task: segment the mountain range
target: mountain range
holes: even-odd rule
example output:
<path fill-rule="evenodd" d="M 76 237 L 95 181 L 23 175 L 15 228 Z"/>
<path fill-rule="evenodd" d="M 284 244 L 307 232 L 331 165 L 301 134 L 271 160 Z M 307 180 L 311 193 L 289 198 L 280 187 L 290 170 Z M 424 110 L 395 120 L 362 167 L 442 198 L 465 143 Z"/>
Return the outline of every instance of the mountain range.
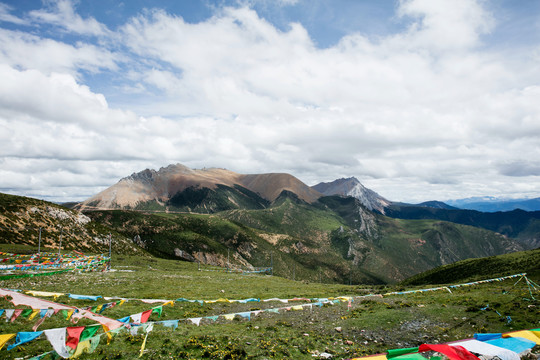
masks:
<path fill-rule="evenodd" d="M 238 263 L 248 266 L 258 266 L 268 260 L 268 252 L 276 251 L 276 265 L 289 274 L 292 266 L 308 274 L 318 269 L 326 272 L 328 278 L 341 279 L 356 268 L 358 281 L 377 282 L 392 282 L 434 267 L 472 257 L 488 256 L 538 247 L 540 243 L 540 212 L 483 213 L 471 210 L 461 210 L 442 202 L 432 201 L 419 204 L 405 204 L 393 202 L 366 188 L 354 177 L 309 186 L 290 174 L 282 173 L 256 174 L 241 174 L 219 168 L 191 169 L 179 163 L 156 170 L 147 169 L 122 179 L 114 185 L 75 206 L 95 221 L 137 241 L 146 250 L 160 256 L 225 265 L 225 249 L 234 248 Z M 211 216 L 202 218 L 194 214 L 206 214 Z"/>
<path fill-rule="evenodd" d="M 36 227 L 47 228 L 47 245 L 54 248 L 64 232 L 64 239 L 72 249 L 96 249 L 106 247 L 107 234 L 111 233 L 115 239 L 113 251 L 146 252 L 162 257 L 226 266 L 230 263 L 249 268 L 273 265 L 274 274 L 309 281 L 322 281 L 366 283 L 386 283 L 399 281 L 420 272 L 468 258 L 478 258 L 538 247 L 540 243 L 540 212 L 519 211 L 491 213 L 457 209 L 444 203 L 436 201 L 413 205 L 393 202 L 364 187 L 356 178 L 344 178 L 310 187 L 292 175 L 283 173 L 255 174 L 240 174 L 224 169 L 190 169 L 178 163 L 155 171 L 147 169 L 124 178 L 109 188 L 76 205 L 77 212 L 38 200 L 6 195 L 0 197 L 0 232 L 4 233 L 3 242 L 18 244 L 37 244 Z M 79 224 L 78 216 L 86 223 Z"/>
<path fill-rule="evenodd" d="M 355 197 L 368 209 L 384 214 L 384 209 L 393 203 L 373 191 L 364 187 L 355 177 L 339 179 L 328 183 L 321 183 L 310 187 L 292 175 L 284 173 L 252 174 L 246 175 L 219 168 L 199 169 L 191 169 L 179 163 L 162 168 L 157 171 L 148 169 L 122 179 L 116 184 L 75 206 L 78 210 L 119 209 L 185 211 L 208 213 L 239 208 L 261 209 L 267 207 L 284 192 L 289 192 L 308 203 L 313 203 L 323 196 L 336 195 Z"/>
<path fill-rule="evenodd" d="M 526 199 L 501 199 L 494 197 L 474 197 L 472 198 L 454 200 L 449 200 L 445 202 L 448 204 L 463 209 L 475 210 L 485 212 L 510 211 L 517 209 L 528 211 L 540 211 L 540 198 Z"/>
<path fill-rule="evenodd" d="M 284 190 L 295 194 L 300 199 L 309 203 L 314 203 L 322 195 L 290 174 L 278 173 L 246 175 L 237 173 L 224 169 L 214 168 L 197 170 L 188 168 L 180 164 L 176 164 L 163 168 L 158 171 L 147 169 L 122 179 L 116 184 L 77 205 L 76 208 L 81 210 L 96 209 L 123 209 L 187 211 L 209 213 L 237 208 L 263 209 L 277 199 Z"/>

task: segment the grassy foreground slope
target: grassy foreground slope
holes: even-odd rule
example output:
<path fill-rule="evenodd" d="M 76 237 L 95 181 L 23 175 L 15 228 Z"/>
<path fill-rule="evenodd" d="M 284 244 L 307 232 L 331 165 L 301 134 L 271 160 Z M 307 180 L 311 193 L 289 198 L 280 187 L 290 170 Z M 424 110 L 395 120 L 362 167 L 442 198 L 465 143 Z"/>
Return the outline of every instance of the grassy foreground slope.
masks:
<path fill-rule="evenodd" d="M 529 277 L 540 278 L 540 248 L 538 249 L 525 251 L 477 259 L 469 259 L 436 268 L 414 276 L 400 283 L 406 285 L 442 284 L 457 281 L 473 281 L 490 277 L 492 278 L 499 277 L 513 273 L 527 273 Z"/>
<path fill-rule="evenodd" d="M 281 310 L 277 313 L 264 312 L 248 320 L 238 316 L 232 321 L 220 317 L 215 321 L 205 319 L 197 326 L 188 321 L 180 321 L 176 330 L 156 324 L 153 331 L 149 333 L 143 359 L 312 359 L 322 352 L 330 353 L 336 359 L 347 358 L 384 352 L 388 349 L 417 346 L 423 343 L 447 342 L 470 337 L 476 332 L 502 332 L 539 327 L 537 308 L 540 302 L 531 299 L 523 281 L 513 288 L 516 279 L 457 289 L 451 294 L 446 291 L 356 299 L 348 309 L 347 302 L 300 311 Z M 182 298 L 207 300 L 223 298 L 233 299 L 260 298 L 328 297 L 342 295 L 382 294 L 403 288 L 376 286 L 352 286 L 296 282 L 278 277 L 203 271 L 198 271 L 197 264 L 162 259 L 115 255 L 112 264 L 115 271 L 106 273 L 72 273 L 40 278 L 14 279 L 0 282 L 2 288 L 28 289 L 68 293 L 135 298 L 177 299 Z M 263 309 L 291 306 L 304 302 L 286 303 L 273 302 L 226 303 L 207 303 L 200 305 L 192 303 L 178 302 L 173 306 L 164 306 L 161 317 L 153 313 L 149 321 L 170 320 L 218 315 Z M 95 353 L 81 356 L 80 359 L 137 359 L 144 339 L 144 334 L 131 335 L 127 332 L 121 332 L 113 338 L 109 345 L 102 339 Z M 8 352 L 4 349 L 0 350 L 0 358 L 32 356 L 53 350 L 46 340 L 40 339 Z M 132 300 L 104 311 L 103 315 L 116 319 L 150 309 L 157 305 Z M 35 322 L 20 317 L 14 323 L 2 322 L 2 334 L 30 330 Z M 75 300 L 62 295 L 56 301 L 81 307 L 94 306 L 109 302 L 101 299 L 97 301 Z M 58 314 L 46 320 L 39 330 L 73 325 Z M 0 308 L 14 308 L 5 300 L 0 298 Z M 77 325 L 91 325 L 82 319 Z M 481 310 L 489 304 L 489 309 Z"/>

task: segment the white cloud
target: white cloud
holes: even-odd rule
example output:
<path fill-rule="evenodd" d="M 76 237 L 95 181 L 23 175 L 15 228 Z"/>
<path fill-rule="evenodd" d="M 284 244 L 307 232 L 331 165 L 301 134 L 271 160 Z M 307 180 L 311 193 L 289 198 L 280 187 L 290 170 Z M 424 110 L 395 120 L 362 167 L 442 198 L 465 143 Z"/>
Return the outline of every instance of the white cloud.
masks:
<path fill-rule="evenodd" d="M 107 50 L 94 45 L 81 43 L 75 45 L 71 45 L 50 39 L 43 38 L 23 32 L 0 29 L 0 62 L 6 64 L 20 68 L 31 69 L 36 69 L 47 73 L 56 72 L 75 74 L 81 71 L 86 71 L 94 73 L 103 70 L 118 70 L 117 62 L 120 61 L 119 56 Z"/>
<path fill-rule="evenodd" d="M 417 19 L 409 28 L 408 33 L 399 36 L 399 42 L 406 42 L 410 46 L 427 47 L 431 49 L 457 51 L 477 46 L 480 42 L 480 36 L 491 31 L 494 25 L 494 19 L 479 2 L 468 0 L 455 0 L 450 2 L 443 0 L 401 0 L 398 9 L 398 15 Z"/>
<path fill-rule="evenodd" d="M 28 23 L 27 21 L 11 14 L 10 12 L 13 10 L 13 7 L 3 3 L 0 3 L 0 22 L 6 22 L 21 25 L 27 25 Z"/>
<path fill-rule="evenodd" d="M 39 22 L 45 23 L 57 26 L 65 29 L 66 31 L 84 35 L 104 36 L 110 33 L 110 32 L 104 24 L 100 23 L 93 17 L 83 19 L 80 15 L 75 12 L 73 0 L 48 0 L 44 2 L 47 6 L 47 9 L 34 10 L 29 13 L 30 17 Z"/>
<path fill-rule="evenodd" d="M 96 188 L 149 166 L 155 168 L 178 162 L 194 167 L 225 167 L 242 173 L 289 172 L 309 184 L 355 175 L 390 200 L 419 201 L 481 195 L 499 195 L 506 191 L 538 196 L 531 184 L 539 182 L 538 165 L 533 159 L 540 158 L 540 70 L 534 57 L 518 57 L 482 47 L 482 37 L 497 24 L 482 2 L 462 0 L 451 2 L 413 0 L 399 2 L 398 13 L 402 20 L 413 20 L 404 32 L 375 39 L 356 33 L 346 36 L 333 47 L 318 49 L 303 26 L 295 23 L 283 32 L 248 8 L 223 8 L 208 20 L 193 24 L 160 10 L 148 11 L 130 20 L 115 34 L 74 13 L 72 2 L 60 1 L 49 9 L 31 13 L 34 19 L 58 25 L 61 19 L 68 19 L 66 28 L 75 33 L 97 35 L 118 41 L 118 52 L 112 52 L 106 45 L 82 43 L 72 45 L 21 32 L 0 30 L 0 142 L 0 154 L 3 158 L 2 188 L 28 183 L 37 192 L 60 183 L 68 191 L 83 191 L 76 184 L 88 186 L 86 196 L 92 195 Z M 108 104 L 111 100 L 85 84 L 84 72 L 114 71 L 117 80 L 115 97 L 131 106 L 125 110 Z M 90 180 L 101 167 L 108 174 Z M 129 64 L 129 71 L 118 65 L 122 60 Z M 42 163 L 42 172 L 31 171 Z"/>

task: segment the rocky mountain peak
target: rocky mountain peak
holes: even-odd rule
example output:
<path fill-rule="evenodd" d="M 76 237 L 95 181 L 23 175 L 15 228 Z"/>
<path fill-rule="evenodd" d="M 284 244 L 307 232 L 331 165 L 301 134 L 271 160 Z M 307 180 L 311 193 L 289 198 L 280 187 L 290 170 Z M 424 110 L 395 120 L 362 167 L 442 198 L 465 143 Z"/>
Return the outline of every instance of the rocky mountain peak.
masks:
<path fill-rule="evenodd" d="M 361 203 L 364 206 L 370 210 L 375 210 L 384 214 L 384 208 L 392 203 L 372 190 L 369 189 L 362 185 L 359 180 L 354 177 L 350 178 L 343 178 L 327 183 L 321 183 L 311 187 L 315 190 L 327 196 L 333 195 L 350 196 L 358 199 Z"/>

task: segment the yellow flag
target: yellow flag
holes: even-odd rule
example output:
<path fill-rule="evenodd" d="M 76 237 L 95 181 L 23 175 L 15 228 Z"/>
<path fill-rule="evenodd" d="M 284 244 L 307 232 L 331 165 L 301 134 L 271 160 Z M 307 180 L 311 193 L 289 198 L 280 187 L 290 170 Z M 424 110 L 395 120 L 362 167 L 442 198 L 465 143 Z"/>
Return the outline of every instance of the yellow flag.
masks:
<path fill-rule="evenodd" d="M 102 324 L 103 329 L 107 336 L 107 344 L 109 344 L 112 339 L 113 336 L 114 335 L 109 332 L 109 328 L 106 325 Z"/>
<path fill-rule="evenodd" d="M 2 334 L 4 335 L 0 335 L 0 351 L 6 343 L 16 335 L 17 334 Z"/>
<path fill-rule="evenodd" d="M 385 360 L 387 359 L 386 355 L 380 355 L 376 356 L 372 356 L 356 358 L 350 359 L 353 360 Z"/>
<path fill-rule="evenodd" d="M 146 343 L 149 332 L 147 332 L 142 344 L 139 357 L 142 357 Z"/>
<path fill-rule="evenodd" d="M 40 313 L 40 310 L 38 309 L 34 309 L 28 319 L 31 320 L 35 317 Z"/>
<path fill-rule="evenodd" d="M 533 341 L 538 345 L 540 345 L 540 337 L 536 336 L 535 332 L 526 330 L 521 330 L 523 331 L 519 331 L 503 334 L 503 337 L 521 337 Z"/>
<path fill-rule="evenodd" d="M 84 351 L 88 352 L 88 350 L 90 347 L 90 340 L 85 340 L 87 341 L 80 342 L 77 346 L 75 353 L 70 357 L 75 358 L 81 355 Z"/>

